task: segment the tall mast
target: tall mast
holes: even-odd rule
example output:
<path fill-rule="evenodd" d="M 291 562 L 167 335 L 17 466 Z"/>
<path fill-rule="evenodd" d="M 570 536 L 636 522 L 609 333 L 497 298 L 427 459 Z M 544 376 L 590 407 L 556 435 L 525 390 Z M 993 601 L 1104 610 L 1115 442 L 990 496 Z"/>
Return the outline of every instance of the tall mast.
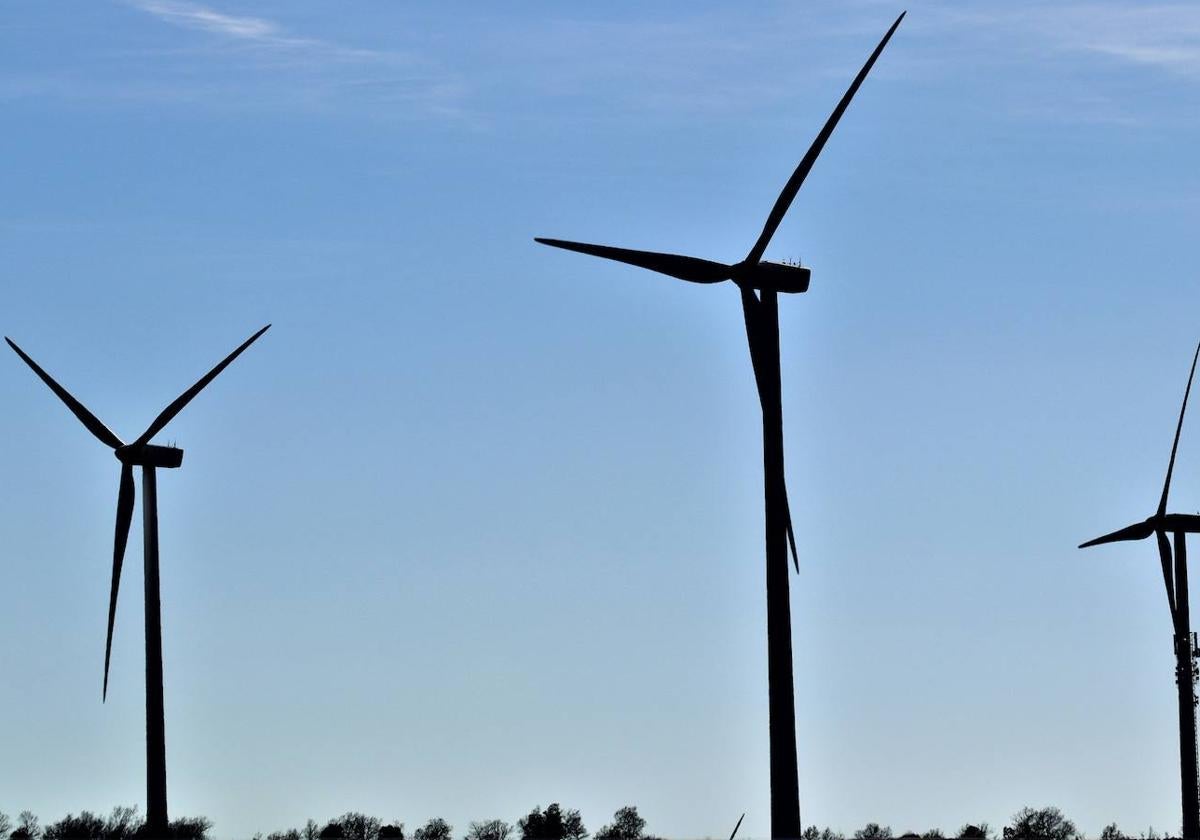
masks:
<path fill-rule="evenodd" d="M 168 828 L 165 749 L 165 733 L 158 540 L 158 533 L 155 467 L 147 465 L 142 467 L 143 479 L 144 592 L 145 596 L 145 679 L 146 701 L 147 797 L 147 829 L 152 840 L 166 837 Z"/>

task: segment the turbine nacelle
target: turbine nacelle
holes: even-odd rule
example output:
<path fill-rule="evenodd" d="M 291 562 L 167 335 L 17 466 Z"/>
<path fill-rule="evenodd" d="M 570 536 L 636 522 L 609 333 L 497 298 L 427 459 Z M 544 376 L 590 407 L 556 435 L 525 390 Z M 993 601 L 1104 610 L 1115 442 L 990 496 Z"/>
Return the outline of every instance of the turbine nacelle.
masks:
<path fill-rule="evenodd" d="M 785 293 L 805 293 L 809 288 L 811 273 L 810 269 L 796 264 L 773 262 L 764 260 L 752 265 L 744 261 L 733 266 L 732 280 L 741 287 L 746 287 L 761 291 Z"/>
<path fill-rule="evenodd" d="M 113 453 L 123 465 L 171 469 L 180 467 L 182 462 L 183 450 L 174 446 L 162 446 L 150 444 L 140 445 L 130 444 L 117 448 Z"/>

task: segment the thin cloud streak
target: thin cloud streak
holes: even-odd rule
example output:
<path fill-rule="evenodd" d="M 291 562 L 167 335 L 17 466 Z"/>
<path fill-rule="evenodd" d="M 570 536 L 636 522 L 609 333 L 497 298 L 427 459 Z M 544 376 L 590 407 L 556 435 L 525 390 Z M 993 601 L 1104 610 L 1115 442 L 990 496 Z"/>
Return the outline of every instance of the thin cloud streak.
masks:
<path fill-rule="evenodd" d="M 1200 78 L 1200 6 L 1169 4 L 1132 9 L 1090 5 L 1046 11 L 1043 23 L 1051 37 L 1055 38 L 1063 48 L 1082 50 L 1112 57 L 1126 62 L 1154 67 L 1178 74 Z"/>
<path fill-rule="evenodd" d="M 926 19 L 933 29 L 967 28 L 1012 33 L 1033 39 L 1052 53 L 1085 52 L 1200 79 L 1200 7 L 1193 4 L 1168 3 L 1135 7 L 1101 3 L 1082 3 L 1071 5 L 1019 5 L 999 11 L 977 11 L 956 7 L 936 10 Z"/>
<path fill-rule="evenodd" d="M 364 48 L 294 33 L 284 24 L 265 17 L 229 14 L 213 6 L 184 0 L 118 0 L 118 4 L 181 32 L 200 35 L 187 45 L 151 32 L 152 46 L 145 45 L 142 34 L 135 46 L 97 42 L 94 51 L 76 57 L 90 63 L 85 73 L 73 65 L 50 64 L 0 76 L 0 101 L 53 99 L 92 104 L 184 106 L 192 107 L 297 109 L 313 112 L 343 112 L 365 105 L 372 116 L 405 120 L 434 120 L 478 128 L 482 121 L 464 106 L 470 90 L 459 74 L 420 51 L 386 45 L 381 49 Z"/>
<path fill-rule="evenodd" d="M 399 53 L 347 47 L 318 39 L 290 36 L 282 26 L 264 18 L 230 15 L 202 5 L 184 0 L 131 0 L 133 6 L 171 25 L 215 34 L 240 43 L 276 51 L 303 51 L 307 57 L 315 56 L 341 60 L 362 61 L 409 61 L 409 56 Z"/>
<path fill-rule="evenodd" d="M 239 17 L 223 14 L 195 4 L 165 0 L 143 0 L 135 4 L 140 8 L 168 22 L 187 27 L 201 29 L 238 38 L 273 41 L 279 39 L 279 28 L 274 24 L 261 18 Z M 289 43 L 293 39 L 283 39 Z"/>

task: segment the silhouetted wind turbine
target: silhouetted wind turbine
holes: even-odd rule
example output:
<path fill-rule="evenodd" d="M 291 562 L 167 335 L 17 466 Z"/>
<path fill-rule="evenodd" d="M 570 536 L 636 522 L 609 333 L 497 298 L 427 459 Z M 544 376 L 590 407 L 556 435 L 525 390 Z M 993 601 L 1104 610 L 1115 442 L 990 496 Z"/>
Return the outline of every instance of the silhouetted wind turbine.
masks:
<path fill-rule="evenodd" d="M 1200 532 L 1200 516 L 1166 513 L 1168 497 L 1183 420 L 1200 350 L 1198 345 L 1193 361 L 1179 416 L 1162 493 L 1156 512 L 1144 521 L 1081 544 L 1080 548 L 1120 541 L 1143 540 L 1152 534 L 1156 537 L 1165 587 L 1173 624 L 1180 739 L 1182 817 L 1182 837 L 1200 839 L 1200 781 L 1198 777 L 1196 731 L 1196 645 L 1190 626 L 1186 547 L 1186 534 Z M 1171 543 L 1166 536 L 1172 534 L 1174 545 L 1174 558 Z"/>
<path fill-rule="evenodd" d="M 766 248 L 841 116 L 904 17 L 904 12 L 894 22 L 853 81 L 782 190 L 757 241 L 743 261 L 727 265 L 699 258 L 536 237 L 543 244 L 622 262 L 695 283 L 709 284 L 732 280 L 740 289 L 749 348 L 763 415 L 765 520 L 771 799 L 771 830 L 773 838 L 799 838 L 801 833 L 797 772 L 787 551 L 790 544 L 794 564 L 798 564 L 784 474 L 778 312 L 777 293 L 801 293 L 809 289 L 810 269 L 799 266 L 762 260 Z"/>
<path fill-rule="evenodd" d="M 11 347 L 97 439 L 112 449 L 121 464 L 106 641 L 102 700 L 106 698 L 109 664 L 120 576 L 135 501 L 134 466 L 141 466 L 143 481 L 144 590 L 145 604 L 147 775 L 147 828 L 151 837 L 165 837 L 168 829 L 166 786 L 165 749 L 156 482 L 156 468 L 179 468 L 184 452 L 175 446 L 160 446 L 149 443 L 196 395 L 269 328 L 269 323 L 253 335 L 163 410 L 136 441 L 126 444 L 10 339 L 5 339 Z"/>

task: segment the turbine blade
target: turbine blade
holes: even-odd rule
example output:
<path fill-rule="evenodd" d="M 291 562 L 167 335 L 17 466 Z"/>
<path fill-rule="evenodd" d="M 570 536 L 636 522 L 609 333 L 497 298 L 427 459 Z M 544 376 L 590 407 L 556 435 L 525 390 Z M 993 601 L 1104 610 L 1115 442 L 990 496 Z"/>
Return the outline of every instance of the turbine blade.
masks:
<path fill-rule="evenodd" d="M 142 435 L 131 446 L 143 446 L 168 424 L 190 401 L 247 348 L 271 327 L 269 323 L 249 338 L 161 412 Z"/>
<path fill-rule="evenodd" d="M 744 812 L 737 822 L 734 829 L 730 836 L 729 840 L 734 840 L 734 839 L 745 815 Z"/>
<path fill-rule="evenodd" d="M 1152 526 L 1146 522 L 1141 522 L 1086 542 L 1077 547 L 1082 548 L 1119 541 L 1129 541 L 1145 539 L 1153 532 Z"/>
<path fill-rule="evenodd" d="M 1185 633 L 1189 631 L 1190 616 L 1186 614 L 1187 610 L 1188 598 L 1187 594 L 1181 591 L 1188 586 L 1187 563 L 1186 532 L 1176 531 L 1173 535 L 1174 563 L 1176 596 L 1174 604 L 1181 611 L 1174 615 L 1180 633 Z"/>
<path fill-rule="evenodd" d="M 115 449 L 120 447 L 124 444 L 117 435 L 110 430 L 94 415 L 25 353 L 15 342 L 6 337 L 6 341 L 19 356 L 58 397 L 95 437 L 108 446 Z"/>
<path fill-rule="evenodd" d="M 816 160 L 852 99 L 902 20 L 906 13 L 901 13 L 875 49 L 842 98 L 791 176 L 779 196 L 758 239 L 746 258 L 746 262 L 752 265 L 760 262 L 770 241 Z"/>
<path fill-rule="evenodd" d="M 790 504 L 787 492 L 786 483 L 784 483 L 783 490 L 783 503 L 786 516 L 786 528 L 787 536 L 795 570 L 797 574 L 799 573 L 798 558 L 790 508 Z"/>
<path fill-rule="evenodd" d="M 746 329 L 749 351 L 761 405 L 763 400 L 764 376 L 758 337 L 760 330 L 760 309 L 761 303 L 752 290 L 743 286 L 739 286 L 743 310 L 744 321 Z"/>
<path fill-rule="evenodd" d="M 759 334 L 761 313 L 759 309 L 761 303 L 751 290 L 745 287 L 739 287 L 742 299 L 744 319 L 746 327 L 749 349 L 761 406 L 766 409 L 764 387 L 769 384 L 764 379 L 763 363 L 761 357 L 762 350 L 757 338 Z M 783 507 L 786 517 L 786 532 L 795 570 L 799 573 L 798 556 L 785 480 L 783 487 Z"/>
<path fill-rule="evenodd" d="M 1175 594 L 1174 578 L 1172 568 L 1172 549 L 1165 532 L 1158 530 L 1156 534 L 1162 572 L 1173 625 L 1176 621 L 1177 605 Z"/>
<path fill-rule="evenodd" d="M 120 577 L 133 512 L 135 496 L 135 484 L 132 473 L 132 465 L 122 464 L 116 518 L 113 558 L 113 564 L 106 641 L 102 703 L 106 698 L 111 650 Z"/>
<path fill-rule="evenodd" d="M 690 282 L 710 284 L 727 280 L 732 276 L 732 267 L 721 263 L 687 256 L 635 250 L 537 237 L 534 241 L 546 245 L 617 261 L 651 270 Z"/>
<path fill-rule="evenodd" d="M 1166 512 L 1169 489 L 1173 471 L 1180 434 L 1196 366 L 1197 359 L 1200 358 L 1200 344 L 1198 344 L 1194 357 L 1178 420 L 1177 427 L 1174 438 L 1166 477 L 1157 515 L 1162 517 Z"/>

